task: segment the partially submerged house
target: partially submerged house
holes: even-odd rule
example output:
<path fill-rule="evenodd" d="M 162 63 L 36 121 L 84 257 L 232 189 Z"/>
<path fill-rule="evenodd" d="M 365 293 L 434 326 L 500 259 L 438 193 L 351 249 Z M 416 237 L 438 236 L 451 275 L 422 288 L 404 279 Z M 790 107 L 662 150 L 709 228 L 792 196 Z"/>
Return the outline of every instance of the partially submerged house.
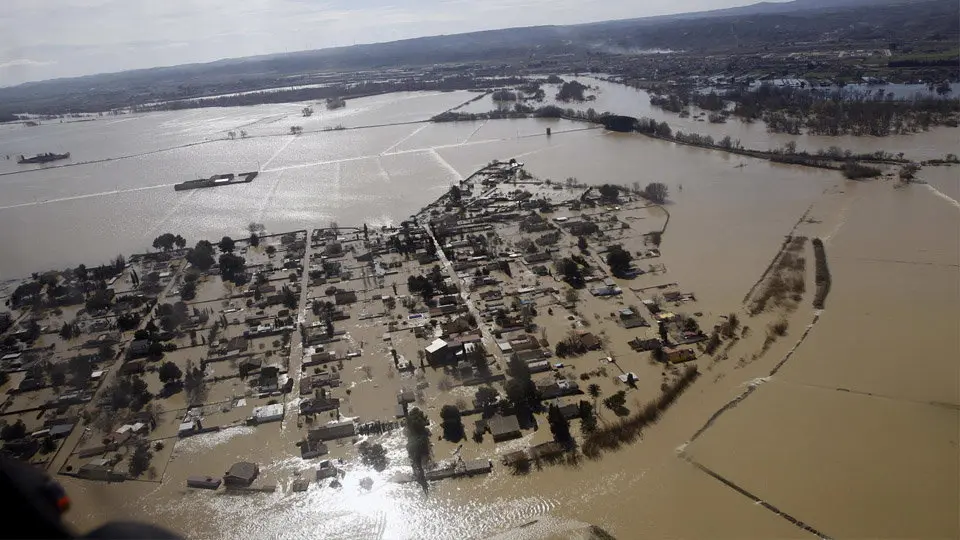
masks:
<path fill-rule="evenodd" d="M 190 476 L 187 480 L 187 487 L 202 489 L 206 489 L 215 490 L 219 488 L 222 482 L 222 479 L 206 476 Z"/>
<path fill-rule="evenodd" d="M 127 357 L 130 359 L 134 359 L 143 358 L 149 355 L 150 340 L 144 339 L 140 339 L 132 342 L 127 350 Z"/>
<path fill-rule="evenodd" d="M 352 436 L 356 434 L 356 425 L 351 421 L 343 421 L 345 422 L 332 423 L 309 430 L 308 435 L 309 440 L 314 441 L 325 441 L 338 439 Z"/>
<path fill-rule="evenodd" d="M 579 335 L 580 343 L 588 350 L 595 350 L 600 349 L 602 344 L 599 338 L 593 334 L 589 332 L 584 332 Z"/>
<path fill-rule="evenodd" d="M 663 350 L 665 361 L 672 363 L 681 363 L 697 359 L 696 358 L 696 354 L 691 348 L 684 348 L 664 347 Z"/>
<path fill-rule="evenodd" d="M 272 404 L 253 408 L 253 413 L 250 419 L 252 424 L 262 424 L 271 422 L 282 421 L 284 414 L 284 405 L 281 403 Z"/>
<path fill-rule="evenodd" d="M 649 351 L 659 349 L 662 345 L 661 341 L 657 338 L 645 339 L 641 339 L 638 337 L 628 342 L 628 344 L 634 351 L 639 352 Z"/>
<path fill-rule="evenodd" d="M 432 365 L 446 363 L 451 355 L 447 342 L 438 338 L 428 345 L 424 350 L 426 354 L 427 361 Z"/>
<path fill-rule="evenodd" d="M 328 453 L 328 447 L 323 442 L 307 440 L 300 443 L 301 459 L 311 459 L 325 455 Z"/>
<path fill-rule="evenodd" d="M 228 487 L 249 487 L 259 474 L 259 468 L 257 464 L 249 462 L 237 462 L 231 466 L 229 470 L 224 474 L 223 481 L 224 485 Z"/>
<path fill-rule="evenodd" d="M 490 431 L 495 442 L 499 442 L 521 437 L 521 432 L 518 419 L 515 415 L 503 416 L 498 414 L 486 420 L 487 427 Z"/>

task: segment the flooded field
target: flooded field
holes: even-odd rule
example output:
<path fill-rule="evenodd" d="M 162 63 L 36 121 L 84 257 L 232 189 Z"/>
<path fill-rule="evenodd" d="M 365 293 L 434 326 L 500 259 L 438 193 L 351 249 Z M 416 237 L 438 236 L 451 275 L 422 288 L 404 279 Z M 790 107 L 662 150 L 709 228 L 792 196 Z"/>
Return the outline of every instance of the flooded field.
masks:
<path fill-rule="evenodd" d="M 736 312 L 752 330 L 729 342 L 723 354 L 699 356 L 700 378 L 640 440 L 593 458 L 515 475 L 498 463 L 488 477 L 437 481 L 426 496 L 417 485 L 390 482 L 397 473 L 410 471 L 400 431 L 379 437 L 392 462 L 382 473 L 348 459 L 341 490 L 313 485 L 306 493 L 289 493 L 295 472 L 312 473 L 315 466 L 293 454 L 301 433 L 295 415 L 258 428 L 239 426 L 170 443 L 170 461 L 157 480 L 111 484 L 63 478 L 75 504 L 69 518 L 82 530 L 111 519 L 139 519 L 158 523 L 195 538 L 459 538 L 486 537 L 526 523 L 559 537 L 587 522 L 620 537 L 800 538 L 809 533 L 697 468 L 682 455 L 831 537 L 957 537 L 960 396 L 957 340 L 960 255 L 960 180 L 956 167 L 924 168 L 918 184 L 897 188 L 894 181 L 848 182 L 837 172 L 782 165 L 554 120 L 512 120 L 449 124 L 416 123 L 288 136 L 289 125 L 302 125 L 305 131 L 422 120 L 472 98 L 470 93 L 383 95 L 349 102 L 346 109 L 302 119 L 299 104 L 162 113 L 24 130 L 3 127 L 1 152 L 71 151 L 77 161 L 151 152 L 197 142 L 201 144 L 107 162 L 0 176 L 0 276 L 6 278 L 142 250 L 161 232 L 181 233 L 189 241 L 241 234 L 250 221 L 263 222 L 271 233 L 326 225 L 397 224 L 493 159 L 519 158 L 536 177 L 562 182 L 570 176 L 591 185 L 663 182 L 669 190 L 668 204 L 625 213 L 631 234 L 664 228 L 660 270 L 626 282 L 632 291 L 677 282 L 697 300 L 678 309 L 699 312 L 705 322 Z M 709 124 L 651 111 L 643 93 L 609 84 L 589 107 L 666 120 L 676 129 L 733 136 L 749 147 L 766 148 L 795 138 L 799 145 L 835 145 L 859 151 L 904 151 L 909 157 L 940 156 L 957 150 L 957 129 L 886 139 L 777 137 L 758 124 Z M 365 353 L 346 368 L 351 394 L 338 389 L 344 417 L 387 418 L 396 405 L 396 388 L 413 381 L 393 372 L 389 347 L 412 360 L 422 343 L 405 336 L 388 347 L 356 306 L 350 319 L 338 324 Z M 807 291 L 796 305 L 749 317 L 743 302 L 790 234 L 823 238 L 834 283 L 822 313 L 812 307 L 814 253 L 805 246 Z M 636 333 L 602 322 L 609 346 L 574 360 L 577 370 L 599 369 L 608 350 L 639 375 L 637 405 L 658 392 L 660 369 L 625 345 Z M 237 495 L 186 490 L 185 479 L 192 475 L 219 475 L 238 460 L 255 461 L 278 492 Z M 172 183 L 222 172 L 252 170 L 263 169 L 253 184 L 174 193 Z M 464 442 L 464 458 L 491 458 L 552 438 L 546 424 L 510 443 Z M 645 293 L 630 293 L 620 300 L 585 298 L 582 304 L 599 316 L 639 302 Z M 757 389 L 690 442 L 710 416 L 754 384 Z M 471 397 L 457 388 L 422 403 L 433 416 L 450 399 Z M 781 317 L 790 324 L 783 337 L 764 345 L 765 327 Z M 541 320 L 553 340 L 568 330 L 567 319 Z M 353 444 L 345 438 L 330 444 L 330 458 L 350 456 Z M 457 445 L 435 440 L 435 458 L 451 456 Z M 227 131 L 246 129 L 249 139 L 221 140 Z M 442 376 L 430 373 L 425 382 L 436 388 Z M 17 166 L 3 161 L 0 172 L 13 172 Z M 373 481 L 371 490 L 358 487 L 365 477 Z M 406 284 L 405 270 L 390 279 Z"/>

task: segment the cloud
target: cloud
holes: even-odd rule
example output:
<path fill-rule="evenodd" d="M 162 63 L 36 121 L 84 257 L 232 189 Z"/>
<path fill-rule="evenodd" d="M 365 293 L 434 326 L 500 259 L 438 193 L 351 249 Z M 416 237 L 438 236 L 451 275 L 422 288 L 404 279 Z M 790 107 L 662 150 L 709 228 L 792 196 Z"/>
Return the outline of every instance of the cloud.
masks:
<path fill-rule="evenodd" d="M 0 64 L 0 70 L 19 67 L 36 67 L 56 64 L 56 61 L 40 61 L 28 59 L 15 59 L 1 63 Z"/>
<path fill-rule="evenodd" d="M 450 34 L 508 27 L 576 23 L 690 11 L 746 4 L 752 0 L 513 0 L 282 0 L 0 0 L 0 68 L 5 70 L 0 86 L 33 80 L 242 57 L 411 38 L 425 35 Z"/>

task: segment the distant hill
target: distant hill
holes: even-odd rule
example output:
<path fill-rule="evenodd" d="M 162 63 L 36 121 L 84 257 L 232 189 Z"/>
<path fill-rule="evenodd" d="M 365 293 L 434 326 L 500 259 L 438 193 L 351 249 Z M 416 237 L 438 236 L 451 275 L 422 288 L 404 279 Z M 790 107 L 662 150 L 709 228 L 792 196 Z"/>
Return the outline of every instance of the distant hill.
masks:
<path fill-rule="evenodd" d="M 910 0 L 795 0 L 786 2 L 761 2 L 746 6 L 655 17 L 647 19 L 675 20 L 725 16 L 733 16 L 756 15 L 785 13 L 809 10 L 822 10 L 856 8 L 871 6 L 882 6 L 887 5 L 917 3 Z"/>
<path fill-rule="evenodd" d="M 642 49 L 668 49 L 700 54 L 715 52 L 753 52 L 792 43 L 865 43 L 883 46 L 892 41 L 911 42 L 927 40 L 960 41 L 960 7 L 957 0 L 796 0 L 789 2 L 764 2 L 742 7 L 695 13 L 564 26 L 538 26 L 409 39 L 398 41 L 224 60 L 209 63 L 157 68 L 31 83 L 0 89 L 0 113 L 104 110 L 160 99 L 173 99 L 269 87 L 288 80 L 291 75 L 327 71 L 380 70 L 404 66 L 427 66 L 452 63 L 531 64 L 550 58 L 589 59 L 590 55 L 629 54 Z"/>

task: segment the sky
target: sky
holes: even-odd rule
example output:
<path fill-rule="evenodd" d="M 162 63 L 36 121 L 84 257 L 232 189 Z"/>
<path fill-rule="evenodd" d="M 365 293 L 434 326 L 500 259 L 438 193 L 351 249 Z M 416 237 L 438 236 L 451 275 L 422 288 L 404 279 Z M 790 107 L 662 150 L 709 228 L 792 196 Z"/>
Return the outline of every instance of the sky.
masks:
<path fill-rule="evenodd" d="M 337 46 L 388 41 L 414 37 L 543 24 L 567 24 L 707 10 L 755 3 L 751 0 L 409 0 L 402 2 L 387 0 L 0 0 L 0 86 L 10 86 L 30 81 L 217 60 L 263 54 L 289 52 Z"/>

